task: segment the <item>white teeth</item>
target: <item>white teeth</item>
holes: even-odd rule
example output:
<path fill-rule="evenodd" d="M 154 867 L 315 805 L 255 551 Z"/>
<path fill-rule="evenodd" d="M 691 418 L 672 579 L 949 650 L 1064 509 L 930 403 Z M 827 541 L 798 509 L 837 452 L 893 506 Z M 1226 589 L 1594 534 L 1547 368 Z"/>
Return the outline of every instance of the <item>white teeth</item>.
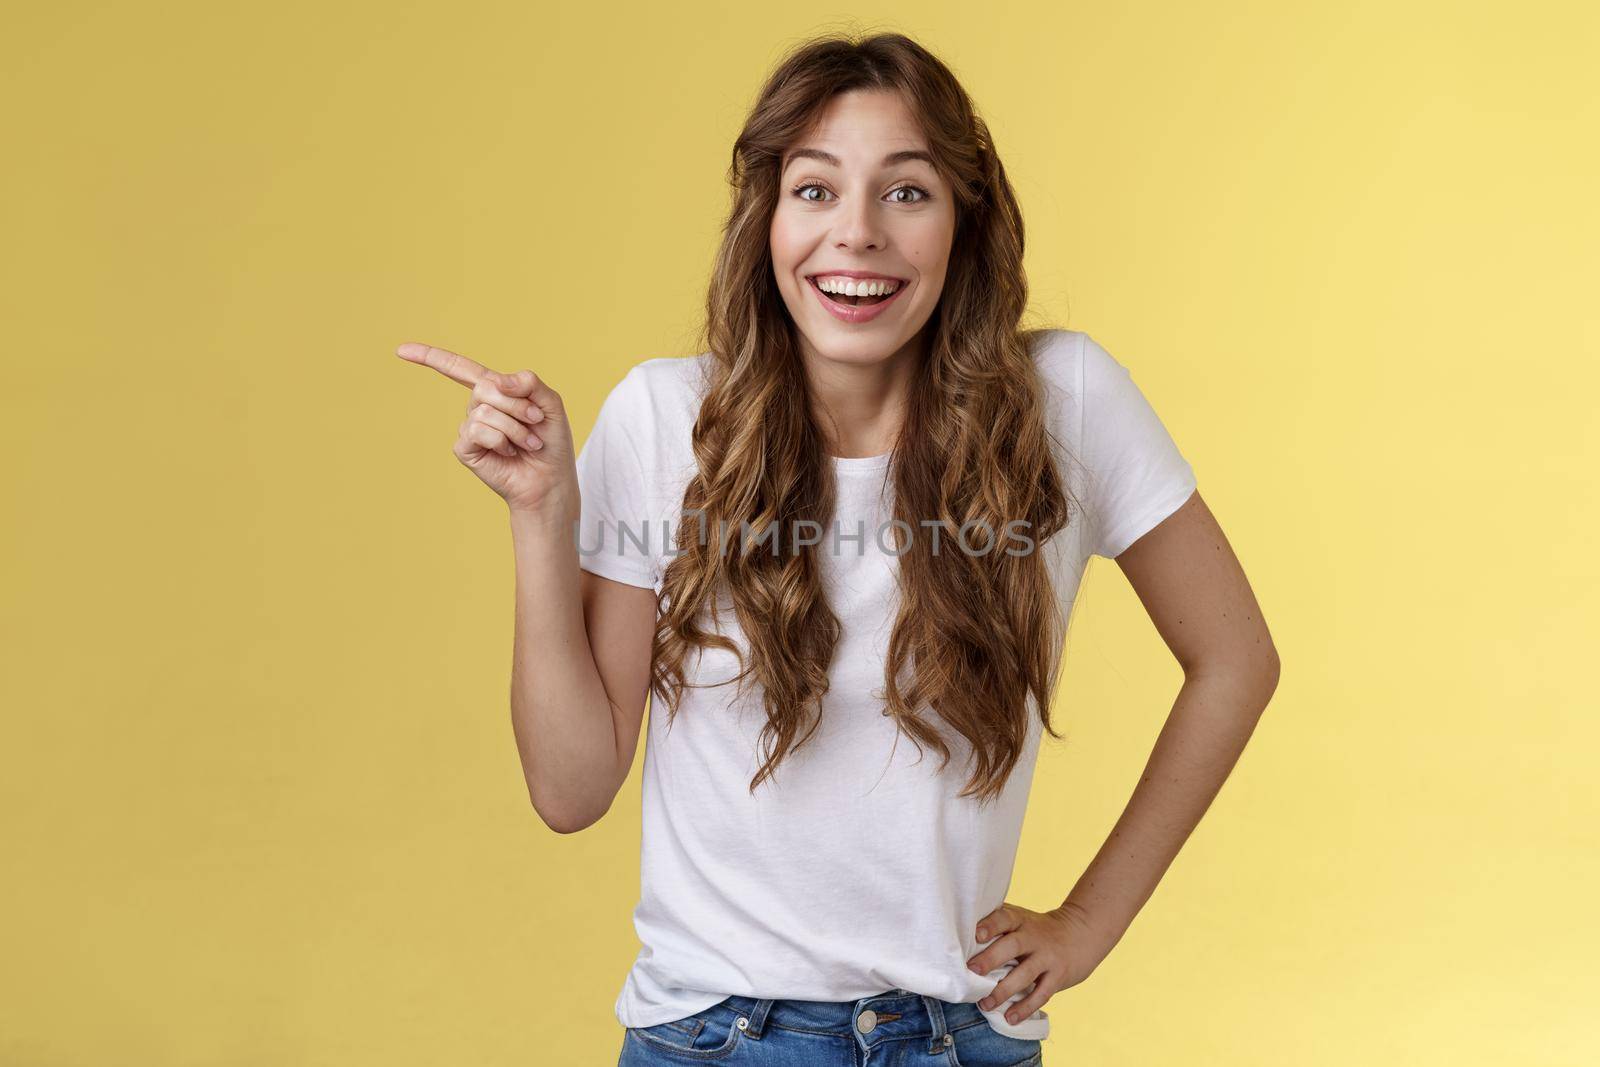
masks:
<path fill-rule="evenodd" d="M 859 296 L 880 296 L 892 294 L 898 288 L 899 282 L 878 280 L 862 281 L 838 276 L 823 276 L 815 279 L 817 286 L 824 291 L 840 295 Z"/>

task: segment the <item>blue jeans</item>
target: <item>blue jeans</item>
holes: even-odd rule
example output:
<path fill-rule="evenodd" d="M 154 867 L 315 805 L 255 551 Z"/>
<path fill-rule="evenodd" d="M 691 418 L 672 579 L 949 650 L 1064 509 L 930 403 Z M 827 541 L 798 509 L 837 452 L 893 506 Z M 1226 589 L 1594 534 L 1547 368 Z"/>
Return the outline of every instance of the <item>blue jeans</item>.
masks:
<path fill-rule="evenodd" d="M 618 1067 L 663 1067 L 713 1063 L 779 1067 L 1042 1067 L 1042 1042 L 1003 1035 L 994 1030 L 973 1003 L 944 1001 L 898 988 L 860 1000 L 832 1002 L 755 998 L 733 995 L 691 1016 L 641 1028 L 626 1028 Z"/>

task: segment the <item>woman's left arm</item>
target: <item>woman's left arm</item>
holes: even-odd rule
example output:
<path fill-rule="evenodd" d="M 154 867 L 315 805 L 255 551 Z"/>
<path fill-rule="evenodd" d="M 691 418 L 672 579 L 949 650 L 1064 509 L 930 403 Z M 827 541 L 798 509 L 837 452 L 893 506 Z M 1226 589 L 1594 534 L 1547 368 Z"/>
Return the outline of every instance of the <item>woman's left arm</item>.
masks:
<path fill-rule="evenodd" d="M 1033 986 L 1033 990 L 1006 1011 L 1017 1022 L 1039 1009 L 1054 993 L 1084 980 L 1120 940 L 1215 797 L 1247 743 L 1279 680 L 1279 658 L 1261 611 L 1241 565 L 1199 492 L 1115 558 L 1186 677 L 1136 788 L 1108 838 L 1060 907 L 1041 913 L 1006 903 L 979 921 L 978 941 L 999 938 L 972 959 L 977 973 L 984 974 L 1014 957 L 1019 961 L 980 1004 L 986 1010 Z"/>

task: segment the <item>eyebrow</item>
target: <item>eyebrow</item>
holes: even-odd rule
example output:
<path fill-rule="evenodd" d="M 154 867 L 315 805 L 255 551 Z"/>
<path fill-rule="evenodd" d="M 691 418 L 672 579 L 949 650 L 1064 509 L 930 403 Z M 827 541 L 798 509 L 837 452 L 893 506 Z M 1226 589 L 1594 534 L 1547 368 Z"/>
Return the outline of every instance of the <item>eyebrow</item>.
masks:
<path fill-rule="evenodd" d="M 935 163 L 933 157 L 926 151 L 915 149 L 891 152 L 884 157 L 880 165 L 885 168 L 905 162 L 918 161 L 926 162 L 932 167 Z M 837 156 L 817 148 L 801 148 L 793 151 L 783 163 L 784 168 L 797 159 L 804 158 L 814 159 L 837 168 L 841 166 L 841 161 Z"/>

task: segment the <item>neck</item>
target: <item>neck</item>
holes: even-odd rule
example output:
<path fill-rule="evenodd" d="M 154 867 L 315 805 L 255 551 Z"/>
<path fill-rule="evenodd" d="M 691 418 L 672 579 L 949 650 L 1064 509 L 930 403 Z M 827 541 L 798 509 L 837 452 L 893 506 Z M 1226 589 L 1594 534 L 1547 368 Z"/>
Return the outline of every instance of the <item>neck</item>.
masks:
<path fill-rule="evenodd" d="M 830 456 L 842 458 L 870 457 L 890 452 L 903 424 L 912 382 L 924 357 L 924 339 L 921 331 L 899 349 L 883 358 L 864 361 L 833 359 L 819 354 L 802 338 L 800 348 L 811 399 Z"/>

